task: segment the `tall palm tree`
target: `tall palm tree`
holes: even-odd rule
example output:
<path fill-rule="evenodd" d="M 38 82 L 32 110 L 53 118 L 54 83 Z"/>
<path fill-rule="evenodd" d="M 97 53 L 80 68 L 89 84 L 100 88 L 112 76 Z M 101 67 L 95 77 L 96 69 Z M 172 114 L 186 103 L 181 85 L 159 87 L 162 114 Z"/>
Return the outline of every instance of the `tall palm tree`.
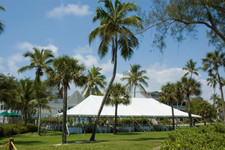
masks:
<path fill-rule="evenodd" d="M 136 88 L 138 87 L 142 92 L 146 93 L 146 91 L 144 87 L 144 86 L 148 87 L 148 83 L 145 81 L 149 79 L 148 77 L 143 74 L 146 74 L 146 70 L 140 70 L 141 66 L 137 64 L 133 64 L 135 65 L 130 65 L 131 68 L 130 71 L 126 72 L 122 75 L 126 76 L 121 78 L 122 81 L 126 80 L 127 82 L 126 87 L 127 85 L 130 91 L 133 87 L 134 89 L 134 97 L 136 97 Z"/>
<path fill-rule="evenodd" d="M 114 128 L 113 133 L 116 134 L 117 132 L 117 128 L 116 130 L 117 124 L 117 117 L 118 105 L 121 104 L 128 105 L 130 102 L 130 96 L 126 89 L 126 86 L 122 86 L 122 84 L 118 83 L 114 83 L 112 86 L 107 99 L 106 102 L 106 104 L 112 104 L 110 105 L 115 106 L 115 111 Z"/>
<path fill-rule="evenodd" d="M 206 79 L 207 83 L 207 85 L 213 87 L 214 91 L 214 95 L 216 92 L 216 86 L 218 82 L 217 83 L 217 78 L 216 74 L 210 73 L 212 74 L 209 74 L 210 77 Z"/>
<path fill-rule="evenodd" d="M 105 79 L 107 78 L 99 72 L 103 69 L 102 68 L 93 66 L 91 69 L 92 70 L 88 70 L 87 81 L 88 81 L 84 87 L 82 91 L 82 94 L 84 94 L 84 97 L 88 97 L 90 95 L 102 95 L 101 90 L 100 92 L 99 87 L 101 88 L 105 88 L 106 83 Z"/>
<path fill-rule="evenodd" d="M 168 82 L 168 83 L 162 86 L 161 89 L 161 93 L 159 94 L 160 98 L 159 96 L 159 101 L 163 102 L 164 103 L 169 103 L 171 107 L 172 115 L 173 129 L 175 129 L 174 111 L 173 104 L 183 99 L 184 96 L 183 93 L 182 87 L 180 82 L 174 83 L 172 83 Z"/>
<path fill-rule="evenodd" d="M 4 25 L 0 19 L 0 35 L 3 31 L 3 27 Z M 1 5 L 0 7 L 0 11 L 5 11 L 5 10 Z"/>
<path fill-rule="evenodd" d="M 190 74 L 191 79 L 193 74 L 194 74 L 198 76 L 199 75 L 197 71 L 201 68 L 198 67 L 197 69 L 196 66 L 197 62 L 194 62 L 191 58 L 188 62 L 187 60 L 185 67 L 181 68 L 186 71 L 188 72 L 183 75 L 186 76 L 190 73 Z"/>
<path fill-rule="evenodd" d="M 203 68 L 202 68 L 203 70 L 208 72 L 210 76 L 214 71 L 217 78 L 216 80 L 218 81 L 220 91 L 222 107 L 224 119 L 224 124 L 225 122 L 225 107 L 224 100 L 223 89 L 223 85 L 219 71 L 219 68 L 223 66 L 224 64 L 225 66 L 225 53 L 221 52 L 223 51 L 215 50 L 214 52 L 210 52 L 206 54 L 206 58 L 202 59 Z"/>
<path fill-rule="evenodd" d="M 188 78 L 184 76 L 183 76 L 181 80 L 183 92 L 184 92 L 186 99 L 187 97 L 188 108 L 189 124 L 190 122 L 189 126 L 192 127 L 192 119 L 191 112 L 190 97 L 193 95 L 200 95 L 201 91 L 201 89 L 200 91 L 201 86 L 200 82 L 198 82 L 194 79 L 190 77 Z"/>
<path fill-rule="evenodd" d="M 32 103 L 35 99 L 35 93 L 34 82 L 28 78 L 20 80 L 20 84 L 22 89 L 20 96 L 20 103 L 21 109 L 24 115 L 24 118 L 25 126 L 27 126 L 28 114 L 28 110 L 29 112 L 30 107 L 33 107 Z"/>
<path fill-rule="evenodd" d="M 41 135 L 41 111 L 40 96 L 39 91 L 40 93 L 41 83 L 41 78 L 43 75 L 43 71 L 49 68 L 49 65 L 52 61 L 54 57 L 51 50 L 46 50 L 44 49 L 40 50 L 36 48 L 33 48 L 34 52 L 27 51 L 24 55 L 24 57 L 27 57 L 31 59 L 31 61 L 30 65 L 25 66 L 20 68 L 18 71 L 19 72 L 23 72 L 27 70 L 35 69 L 36 70 L 35 75 L 36 73 L 35 80 L 35 88 L 38 101 L 38 134 Z"/>
<path fill-rule="evenodd" d="M 98 121 L 110 89 L 116 75 L 117 65 L 117 54 L 119 49 L 121 55 L 125 60 L 131 58 L 133 52 L 133 48 L 137 47 L 138 43 L 138 40 L 128 27 L 142 28 L 141 18 L 134 16 L 128 16 L 128 13 L 137 10 L 137 6 L 133 3 L 127 2 L 129 3 L 122 3 L 118 0 L 115 0 L 114 5 L 111 0 L 98 0 L 104 3 L 104 9 L 101 7 L 97 7 L 96 11 L 96 15 L 94 16 L 93 21 L 95 22 L 99 20 L 101 24 L 91 32 L 89 36 L 89 44 L 91 44 L 96 37 L 99 36 L 101 40 L 98 50 L 98 53 L 102 59 L 108 52 L 109 47 L 111 47 L 112 58 L 112 62 L 114 65 L 113 74 L 111 79 L 106 90 L 104 97 L 98 112 L 97 118 L 95 122 L 92 134 L 90 141 L 95 141 L 95 134 Z"/>
<path fill-rule="evenodd" d="M 67 91 L 70 87 L 69 83 L 74 82 L 75 85 L 78 86 L 83 86 L 86 82 L 86 78 L 83 74 L 85 68 L 83 64 L 79 64 L 78 60 L 75 59 L 68 56 L 62 56 L 55 59 L 54 59 L 52 64 L 54 68 L 55 69 L 51 69 L 47 70 L 48 73 L 47 80 L 50 86 L 58 86 L 59 90 L 59 91 L 63 91 L 63 115 L 62 134 L 62 142 L 63 144 L 67 142 L 66 133 L 67 112 Z"/>

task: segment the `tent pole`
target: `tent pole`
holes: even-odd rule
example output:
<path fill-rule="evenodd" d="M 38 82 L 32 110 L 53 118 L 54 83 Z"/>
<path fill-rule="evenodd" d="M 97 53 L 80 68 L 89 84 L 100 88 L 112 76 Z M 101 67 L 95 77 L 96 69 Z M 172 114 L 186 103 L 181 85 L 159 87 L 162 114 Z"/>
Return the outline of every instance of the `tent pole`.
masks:
<path fill-rule="evenodd" d="M 144 128 L 141 126 L 140 125 L 135 119 L 136 118 L 133 118 L 134 120 L 141 129 L 145 132 Z"/>

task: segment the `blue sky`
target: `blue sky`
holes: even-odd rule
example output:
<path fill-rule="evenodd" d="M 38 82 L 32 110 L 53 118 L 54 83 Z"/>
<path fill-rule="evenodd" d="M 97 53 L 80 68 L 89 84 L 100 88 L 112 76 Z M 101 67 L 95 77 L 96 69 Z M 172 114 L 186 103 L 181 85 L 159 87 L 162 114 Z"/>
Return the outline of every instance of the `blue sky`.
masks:
<path fill-rule="evenodd" d="M 47 49 L 51 49 L 56 56 L 68 55 L 77 59 L 82 63 L 85 63 L 87 70 L 93 65 L 103 68 L 102 73 L 107 76 L 107 80 L 110 80 L 113 66 L 110 61 L 110 55 L 111 53 L 102 59 L 98 58 L 97 51 L 99 41 L 96 39 L 90 47 L 88 43 L 88 36 L 91 31 L 98 26 L 98 22 L 94 23 L 92 21 L 97 6 L 99 6 L 96 0 L 22 0 L 18 1 L 10 0 L 0 1 L 0 4 L 7 10 L 4 12 L 0 12 L 0 20 L 2 20 L 5 25 L 4 31 L 0 36 L 0 49 L 1 53 L 0 58 L 0 73 L 9 73 L 19 78 L 29 77 L 34 78 L 35 74 L 31 71 L 27 71 L 21 74 L 16 73 L 18 69 L 23 66 L 29 64 L 29 60 L 24 58 L 22 54 L 34 47 Z M 207 52 L 214 50 L 214 48 L 208 45 L 208 40 L 206 36 L 206 28 L 199 26 L 196 38 L 187 37 L 187 39 L 178 45 L 173 38 L 167 38 L 167 46 L 164 51 L 164 53 L 160 53 L 158 49 L 153 50 L 152 45 L 154 30 L 149 30 L 141 36 L 139 35 L 140 44 L 130 61 L 126 61 L 119 57 L 116 81 L 120 82 L 123 72 L 129 70 L 131 64 L 140 64 L 142 68 L 147 70 L 147 76 L 150 77 L 148 91 L 152 91 L 159 90 L 162 85 L 169 81 L 173 82 L 179 80 L 185 72 L 182 70 L 187 60 L 192 59 L 197 62 L 199 67 L 201 64 L 201 59 L 204 58 Z M 202 83 L 202 97 L 208 100 L 213 91 L 206 83 L 207 74 L 199 70 L 200 76 L 195 78 Z M 141 8 L 148 10 L 150 4 L 148 0 L 143 0 L 139 1 L 135 1 Z M 72 85 L 69 95 L 76 89 L 81 90 Z"/>

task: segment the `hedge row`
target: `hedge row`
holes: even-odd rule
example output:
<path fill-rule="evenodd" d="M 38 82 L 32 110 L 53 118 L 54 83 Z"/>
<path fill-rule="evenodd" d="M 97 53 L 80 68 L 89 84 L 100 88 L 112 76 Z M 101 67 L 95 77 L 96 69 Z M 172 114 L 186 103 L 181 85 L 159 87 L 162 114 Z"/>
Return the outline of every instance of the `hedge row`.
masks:
<path fill-rule="evenodd" d="M 8 124 L 6 125 L 0 125 L 0 137 L 9 136 L 13 135 L 26 133 L 29 132 L 36 132 L 37 130 L 37 126 L 33 124 L 27 124 L 27 126 L 25 126 L 21 124 Z"/>
<path fill-rule="evenodd" d="M 163 144 L 161 148 L 163 150 L 175 150 L 173 149 L 180 150 L 192 150 L 196 149 L 209 150 L 215 150 L 224 149 L 225 145 L 225 126 L 222 124 L 215 124 L 213 125 L 203 126 L 196 128 L 184 128 L 178 129 L 169 133 L 169 137 Z"/>

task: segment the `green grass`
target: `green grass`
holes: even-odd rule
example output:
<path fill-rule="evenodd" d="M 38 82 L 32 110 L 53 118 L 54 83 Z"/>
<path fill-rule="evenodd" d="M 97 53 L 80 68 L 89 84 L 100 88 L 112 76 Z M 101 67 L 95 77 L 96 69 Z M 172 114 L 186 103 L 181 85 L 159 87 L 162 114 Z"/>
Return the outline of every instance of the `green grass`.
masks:
<path fill-rule="evenodd" d="M 60 144 L 62 140 L 61 132 L 46 132 L 48 133 L 43 133 L 43 136 L 38 136 L 37 133 L 30 133 L 13 136 L 15 140 L 15 144 L 18 150 L 68 150 L 66 149 L 73 150 L 83 150 L 81 149 L 90 150 L 95 150 L 93 149 L 100 150 L 111 150 L 115 149 L 120 150 L 133 150 L 142 149 L 140 150 L 147 149 L 152 149 L 160 146 L 164 140 L 168 137 L 168 132 L 143 132 L 123 133 L 119 133 L 118 135 L 114 135 L 111 133 L 104 133 L 100 134 L 100 133 L 96 134 L 96 138 L 97 142 L 89 143 L 81 143 L 79 144 L 74 142 L 83 141 L 88 141 L 91 135 L 92 134 L 73 134 L 69 136 L 67 136 L 67 140 L 70 144 L 58 146 L 54 146 L 54 144 Z M 2 145 L 8 142 L 9 137 L 3 137 L 5 138 L 0 138 L 0 145 Z M 8 146 L 4 148 L 0 148 L 0 149 L 7 150 Z"/>

